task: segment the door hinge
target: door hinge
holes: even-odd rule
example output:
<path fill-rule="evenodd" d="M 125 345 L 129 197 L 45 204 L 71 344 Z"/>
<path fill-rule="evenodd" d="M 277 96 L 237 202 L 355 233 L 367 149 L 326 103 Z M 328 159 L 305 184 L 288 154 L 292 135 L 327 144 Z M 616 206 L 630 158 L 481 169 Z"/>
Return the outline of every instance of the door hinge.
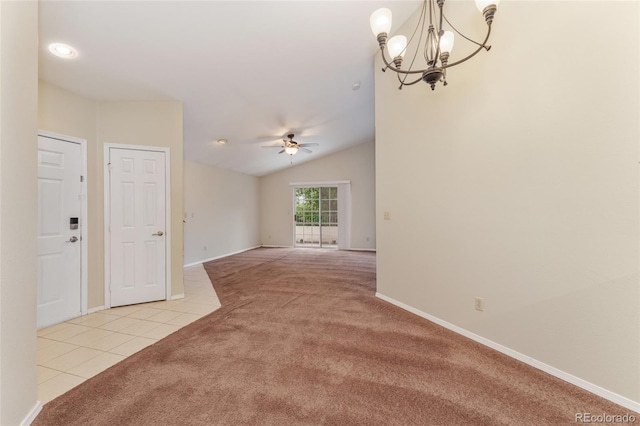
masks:
<path fill-rule="evenodd" d="M 84 182 L 84 176 L 81 175 L 80 178 L 80 182 Z"/>
<path fill-rule="evenodd" d="M 109 172 L 111 172 L 111 163 L 109 163 L 111 162 L 107 163 L 107 167 Z"/>

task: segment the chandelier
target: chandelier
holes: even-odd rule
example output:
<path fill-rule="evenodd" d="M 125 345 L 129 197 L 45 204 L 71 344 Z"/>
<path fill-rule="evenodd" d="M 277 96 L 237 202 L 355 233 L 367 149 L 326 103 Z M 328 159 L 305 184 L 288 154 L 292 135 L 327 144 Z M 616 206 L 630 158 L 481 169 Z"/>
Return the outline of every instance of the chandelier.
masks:
<path fill-rule="evenodd" d="M 378 41 L 385 66 L 382 71 L 389 69 L 396 72 L 400 83 L 399 89 L 423 81 L 430 85 L 433 91 L 438 82 L 442 82 L 446 87 L 446 69 L 461 64 L 483 50 L 489 51 L 491 46 L 487 44 L 490 36 L 492 24 L 499 0 L 476 0 L 476 5 L 486 21 L 487 27 L 487 32 L 483 42 L 479 43 L 460 33 L 448 20 L 443 11 L 445 0 L 424 0 L 417 26 L 408 42 L 404 35 L 396 35 L 388 40 L 388 35 L 391 29 L 392 15 L 390 9 L 384 8 L 376 10 L 370 17 L 371 28 Z M 477 46 L 477 49 L 466 57 L 449 64 L 449 57 L 454 44 L 454 32 Z M 419 29 L 418 46 L 407 70 L 402 69 L 403 60 L 408 46 L 414 38 Z M 427 65 L 422 69 L 412 69 L 417 56 L 421 50 Z M 443 29 L 445 21 L 453 31 Z M 385 53 L 385 45 L 391 59 L 387 60 Z M 417 74 L 418 78 L 414 79 Z"/>

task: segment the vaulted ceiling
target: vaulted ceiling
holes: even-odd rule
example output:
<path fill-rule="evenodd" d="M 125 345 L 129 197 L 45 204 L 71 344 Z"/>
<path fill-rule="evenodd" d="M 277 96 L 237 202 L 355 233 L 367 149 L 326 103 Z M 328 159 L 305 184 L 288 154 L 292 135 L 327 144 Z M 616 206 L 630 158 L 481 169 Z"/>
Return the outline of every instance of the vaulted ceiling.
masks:
<path fill-rule="evenodd" d="M 280 145 L 283 136 L 292 131 L 299 143 L 318 143 L 311 153 L 298 152 L 292 163 L 298 164 L 374 139 L 374 80 L 373 58 L 378 46 L 369 27 L 369 13 L 380 7 L 389 7 L 394 12 L 394 29 L 406 20 L 421 2 L 413 1 L 85 1 L 40 1 L 40 78 L 85 97 L 101 100 L 181 100 L 184 104 L 184 158 L 240 172 L 261 176 L 289 166 L 290 158 L 275 148 L 263 149 L 262 145 Z M 52 56 L 46 48 L 52 41 L 73 45 L 80 52 L 76 59 L 64 60 Z M 225 146 L 215 143 L 220 137 L 229 140 Z M 351 89 L 356 82 L 360 84 L 360 90 Z"/>

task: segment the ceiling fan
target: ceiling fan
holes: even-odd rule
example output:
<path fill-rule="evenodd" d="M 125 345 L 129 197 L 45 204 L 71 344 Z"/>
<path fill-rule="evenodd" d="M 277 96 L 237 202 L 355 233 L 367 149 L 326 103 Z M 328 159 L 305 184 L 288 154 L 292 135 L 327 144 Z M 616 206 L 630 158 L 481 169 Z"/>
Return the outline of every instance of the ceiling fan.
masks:
<path fill-rule="evenodd" d="M 286 153 L 291 156 L 295 155 L 299 150 L 304 152 L 311 153 L 312 151 L 305 147 L 314 146 L 320 145 L 316 143 L 307 143 L 301 144 L 293 140 L 294 134 L 292 133 L 287 135 L 288 139 L 284 138 L 283 141 L 283 145 L 279 145 L 263 146 L 263 148 L 283 148 L 278 153 Z"/>

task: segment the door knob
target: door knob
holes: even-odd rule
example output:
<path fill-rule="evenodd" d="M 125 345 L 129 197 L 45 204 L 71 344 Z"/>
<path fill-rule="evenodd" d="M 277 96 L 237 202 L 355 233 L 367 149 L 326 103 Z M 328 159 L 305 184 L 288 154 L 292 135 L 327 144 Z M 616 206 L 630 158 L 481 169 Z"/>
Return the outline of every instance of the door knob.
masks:
<path fill-rule="evenodd" d="M 64 242 L 69 242 L 74 243 L 78 241 L 78 238 L 75 236 L 73 236 L 68 240 Z"/>
<path fill-rule="evenodd" d="M 158 231 L 157 233 L 151 234 L 155 236 L 160 236 L 164 235 L 163 231 Z"/>

